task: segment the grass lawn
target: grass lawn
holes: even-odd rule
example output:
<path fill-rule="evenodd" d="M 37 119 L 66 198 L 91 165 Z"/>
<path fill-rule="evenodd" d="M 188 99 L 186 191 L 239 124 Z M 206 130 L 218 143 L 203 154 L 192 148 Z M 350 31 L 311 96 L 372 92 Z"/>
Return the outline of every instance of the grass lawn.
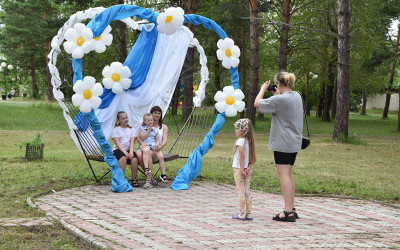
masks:
<path fill-rule="evenodd" d="M 49 192 L 94 183 L 90 170 L 83 155 L 79 151 L 70 137 L 60 108 L 55 104 L 36 102 L 6 102 L 0 102 L 0 114 L 7 117 L 0 120 L 0 218 L 19 218 L 45 216 L 44 214 L 27 206 L 26 198 L 44 194 Z M 365 142 L 365 146 L 332 142 L 331 137 L 334 122 L 324 123 L 313 117 L 309 118 L 312 142 L 309 148 L 299 153 L 295 166 L 296 194 L 330 194 L 352 196 L 364 199 L 371 199 L 400 204 L 400 175 L 398 170 L 400 159 L 398 152 L 400 145 L 399 134 L 396 130 L 397 122 L 397 114 L 391 113 L 388 120 L 381 120 L 381 113 L 374 111 L 366 116 L 351 114 L 349 131 Z M 29 227 L 0 227 L 0 248 L 54 248 L 73 249 L 90 248 L 65 231 L 59 224 L 51 226 Z M 203 159 L 202 170 L 197 179 L 222 183 L 234 183 L 231 165 L 233 146 L 236 139 L 232 124 L 238 118 L 228 118 L 222 132 L 216 136 L 214 146 Z M 256 122 L 256 147 L 258 159 L 253 171 L 252 188 L 270 192 L 280 192 L 279 180 L 273 162 L 273 153 L 267 149 L 270 116 L 265 116 L 264 120 Z M 37 131 L 41 131 L 42 138 L 45 143 L 43 161 L 35 162 L 24 162 L 24 151 L 13 145 L 33 138 Z M 185 164 L 187 160 L 179 160 L 167 163 L 167 174 L 173 178 L 179 169 Z M 94 163 L 95 170 L 100 174 L 108 169 L 104 163 Z M 169 136 L 171 145 L 177 133 L 173 133 Z M 104 179 L 103 184 L 108 184 L 111 176 Z M 126 171 L 126 176 L 130 177 L 130 172 Z"/>

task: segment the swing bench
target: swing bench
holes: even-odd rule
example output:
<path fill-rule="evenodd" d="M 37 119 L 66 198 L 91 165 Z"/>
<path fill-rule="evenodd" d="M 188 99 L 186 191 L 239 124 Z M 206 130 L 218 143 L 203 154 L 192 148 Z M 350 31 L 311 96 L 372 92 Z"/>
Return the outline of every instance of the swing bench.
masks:
<path fill-rule="evenodd" d="M 193 107 L 190 115 L 180 131 L 174 116 L 172 114 L 176 127 L 179 132 L 177 137 L 173 143 L 167 154 L 164 154 L 164 161 L 168 162 L 182 158 L 188 158 L 192 152 L 198 145 L 211 127 L 215 119 L 216 115 L 214 107 L 201 107 L 199 108 Z M 74 130 L 74 134 L 71 134 L 78 143 L 86 159 L 94 178 L 97 183 L 111 172 L 111 170 L 107 171 L 99 177 L 92 166 L 90 161 L 104 162 L 104 154 L 100 149 L 100 147 L 93 135 L 93 130 L 86 117 L 80 116 L 80 120 L 87 129 L 84 131 L 79 130 Z M 64 99 L 63 101 L 68 109 L 67 113 L 73 121 L 78 116 L 80 111 L 78 107 L 74 106 L 71 101 Z M 159 162 L 156 157 L 152 164 L 158 164 Z M 156 176 L 160 169 L 159 167 L 154 174 L 153 178 Z M 171 111 L 169 108 L 169 124 L 171 119 Z M 144 175 L 143 169 L 139 168 L 137 169 Z"/>

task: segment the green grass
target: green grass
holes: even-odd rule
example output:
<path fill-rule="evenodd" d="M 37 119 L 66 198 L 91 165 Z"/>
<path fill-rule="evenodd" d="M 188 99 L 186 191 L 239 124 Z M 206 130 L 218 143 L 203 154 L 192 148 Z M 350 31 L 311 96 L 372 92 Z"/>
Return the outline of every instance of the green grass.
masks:
<path fill-rule="evenodd" d="M 92 175 L 84 157 L 71 139 L 61 110 L 56 103 L 34 102 L 0 102 L 0 113 L 7 117 L 0 120 L 0 218 L 19 218 L 45 216 L 41 211 L 27 207 L 26 198 L 39 196 L 55 190 L 60 190 L 94 183 Z M 363 199 L 371 199 L 400 204 L 400 181 L 398 170 L 400 159 L 398 152 L 400 145 L 399 134 L 396 130 L 397 122 L 396 114 L 391 113 L 388 120 L 382 120 L 379 112 L 374 111 L 366 116 L 350 114 L 350 136 L 346 144 L 331 141 L 333 122 L 325 123 L 314 117 L 309 117 L 312 134 L 310 147 L 298 154 L 294 172 L 296 181 L 296 194 L 331 194 L 357 197 Z M 0 249 L 17 248 L 46 248 L 79 249 L 88 247 L 64 230 L 58 223 L 52 226 L 44 226 L 28 228 L 22 227 L 0 227 Z M 233 123 L 237 118 L 228 118 L 222 132 L 216 136 L 214 146 L 203 159 L 202 170 L 196 180 L 234 184 L 231 165 L 233 146 L 236 138 L 233 132 Z M 266 115 L 263 121 L 256 121 L 256 147 L 258 159 L 253 171 L 252 188 L 268 192 L 280 193 L 279 181 L 273 161 L 273 153 L 268 150 L 268 135 L 271 117 Z M 16 145 L 24 141 L 32 140 L 37 131 L 41 131 L 42 139 L 45 144 L 43 161 L 27 162 L 24 159 L 24 149 L 20 150 Z M 183 159 L 167 163 L 167 174 L 173 178 L 186 161 Z M 103 163 L 92 162 L 98 175 L 104 172 L 109 168 Z M 171 133 L 169 145 L 176 137 L 177 133 Z M 110 175 L 104 179 L 103 184 L 110 183 Z M 128 169 L 125 176 L 131 176 Z"/>

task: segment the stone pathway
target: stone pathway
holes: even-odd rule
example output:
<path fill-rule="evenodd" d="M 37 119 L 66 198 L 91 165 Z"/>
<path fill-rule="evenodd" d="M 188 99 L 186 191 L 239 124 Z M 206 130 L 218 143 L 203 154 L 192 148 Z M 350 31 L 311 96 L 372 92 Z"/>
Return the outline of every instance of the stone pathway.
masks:
<path fill-rule="evenodd" d="M 282 196 L 253 191 L 253 209 L 254 221 L 234 221 L 230 217 L 238 211 L 235 186 L 198 182 L 194 182 L 188 191 L 175 191 L 166 186 L 162 187 L 158 186 L 150 190 L 135 188 L 131 193 L 111 193 L 110 186 L 94 185 L 62 191 L 39 198 L 35 202 L 38 207 L 52 216 L 54 215 L 78 234 L 98 246 L 116 249 L 241 249 L 341 248 L 389 248 L 400 247 L 400 209 L 384 206 L 371 202 L 345 199 L 310 197 L 296 198 L 296 204 L 300 218 L 294 223 L 275 222 L 271 218 L 276 212 L 283 209 Z"/>
<path fill-rule="evenodd" d="M 25 226 L 26 227 L 44 225 L 50 225 L 54 224 L 47 218 L 45 217 L 37 217 L 33 218 L 20 218 L 16 219 L 10 218 L 0 218 L 0 226 L 5 227 Z"/>

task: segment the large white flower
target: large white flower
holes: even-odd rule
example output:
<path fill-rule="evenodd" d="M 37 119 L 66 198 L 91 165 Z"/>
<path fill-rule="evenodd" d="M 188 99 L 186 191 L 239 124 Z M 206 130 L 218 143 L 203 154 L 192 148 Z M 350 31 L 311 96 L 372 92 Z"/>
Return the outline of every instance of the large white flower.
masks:
<path fill-rule="evenodd" d="M 86 27 L 84 24 L 80 23 L 75 23 L 74 28 L 70 28 L 66 31 L 65 35 L 65 39 L 68 40 L 63 44 L 64 48 L 67 53 L 72 54 L 72 58 L 79 59 L 83 57 L 83 55 L 88 53 L 93 49 L 93 45 L 91 41 L 93 38 L 93 34 L 91 29 Z"/>
<path fill-rule="evenodd" d="M 237 116 L 237 112 L 242 112 L 245 106 L 245 103 L 241 100 L 245 97 L 244 96 L 243 92 L 239 89 L 235 90 L 233 86 L 227 86 L 223 88 L 223 92 L 219 91 L 215 94 L 214 99 L 214 100 L 218 102 L 214 105 L 219 113 L 221 113 L 225 112 L 226 116 L 231 117 Z"/>
<path fill-rule="evenodd" d="M 111 89 L 113 93 L 118 94 L 118 93 L 122 93 L 123 89 L 128 89 L 130 86 L 132 81 L 128 78 L 131 76 L 131 72 L 129 68 L 127 66 L 123 66 L 120 62 L 114 62 L 109 66 L 105 66 L 102 72 L 102 73 L 104 77 L 103 82 L 102 80 L 104 86 L 108 89 Z"/>
<path fill-rule="evenodd" d="M 232 67 L 234 68 L 238 66 L 239 62 L 240 50 L 238 46 L 234 45 L 234 41 L 233 40 L 229 38 L 225 38 L 224 40 L 220 39 L 217 44 L 218 47 L 217 54 L 218 59 L 222 61 L 222 66 L 228 69 Z"/>
<path fill-rule="evenodd" d="M 160 33 L 165 33 L 169 35 L 173 34 L 177 29 L 179 27 L 183 24 L 184 20 L 184 13 L 183 9 L 179 7 L 175 8 L 176 7 L 170 7 L 164 12 L 159 14 L 157 18 L 157 24 L 158 24 L 157 28 Z"/>
<path fill-rule="evenodd" d="M 94 49 L 97 53 L 102 53 L 106 50 L 106 46 L 107 46 L 111 45 L 113 38 L 112 34 L 110 34 L 110 33 L 112 29 L 110 25 L 108 25 L 101 35 L 93 39 L 92 41 Z"/>
<path fill-rule="evenodd" d="M 75 106 L 79 106 L 81 112 L 87 113 L 91 112 L 91 109 L 97 109 L 100 105 L 102 101 L 99 97 L 103 92 L 103 88 L 101 84 L 96 82 L 95 78 L 90 76 L 86 76 L 83 80 L 79 80 L 74 84 L 73 89 L 76 93 L 72 97 L 72 101 Z"/>

